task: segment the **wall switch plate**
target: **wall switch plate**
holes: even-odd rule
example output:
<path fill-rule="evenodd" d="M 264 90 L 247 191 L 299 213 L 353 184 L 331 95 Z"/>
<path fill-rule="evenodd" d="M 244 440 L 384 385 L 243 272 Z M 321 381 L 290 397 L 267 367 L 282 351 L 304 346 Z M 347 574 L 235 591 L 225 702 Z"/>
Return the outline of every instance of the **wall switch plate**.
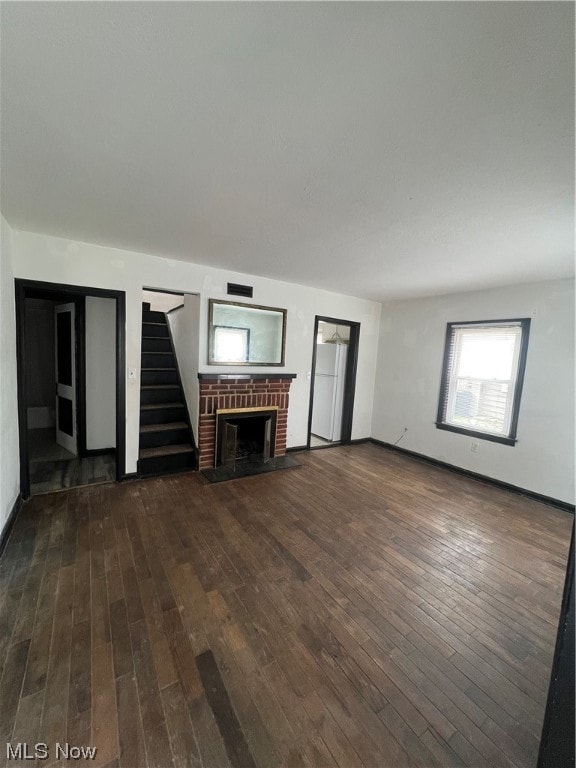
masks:
<path fill-rule="evenodd" d="M 132 368 L 129 368 L 128 371 L 128 379 L 131 380 L 135 380 L 137 375 L 137 373 L 136 369 Z"/>
<path fill-rule="evenodd" d="M 479 443 L 474 441 L 473 440 L 470 444 L 470 451 L 473 453 L 477 453 L 479 449 Z"/>

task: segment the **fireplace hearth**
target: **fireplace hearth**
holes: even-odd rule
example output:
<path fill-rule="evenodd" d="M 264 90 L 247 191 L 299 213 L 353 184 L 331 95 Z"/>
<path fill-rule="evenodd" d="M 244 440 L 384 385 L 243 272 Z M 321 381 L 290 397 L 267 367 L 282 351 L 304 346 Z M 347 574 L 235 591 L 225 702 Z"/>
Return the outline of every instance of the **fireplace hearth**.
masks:
<path fill-rule="evenodd" d="M 240 374 L 200 373 L 199 442 L 200 470 L 211 483 L 270 472 L 279 469 L 300 466 L 292 456 L 286 456 L 287 424 L 290 385 L 295 374 L 266 374 L 252 373 Z"/>

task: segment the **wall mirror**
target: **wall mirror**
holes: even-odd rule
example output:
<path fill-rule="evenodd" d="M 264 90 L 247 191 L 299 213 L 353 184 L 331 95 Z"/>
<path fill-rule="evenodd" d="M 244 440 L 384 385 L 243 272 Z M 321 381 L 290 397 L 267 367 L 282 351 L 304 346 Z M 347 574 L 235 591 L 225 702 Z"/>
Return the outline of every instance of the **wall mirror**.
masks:
<path fill-rule="evenodd" d="M 280 366 L 284 365 L 286 321 L 287 310 L 283 309 L 210 299 L 209 305 L 208 354 L 208 365 L 253 365 Z"/>

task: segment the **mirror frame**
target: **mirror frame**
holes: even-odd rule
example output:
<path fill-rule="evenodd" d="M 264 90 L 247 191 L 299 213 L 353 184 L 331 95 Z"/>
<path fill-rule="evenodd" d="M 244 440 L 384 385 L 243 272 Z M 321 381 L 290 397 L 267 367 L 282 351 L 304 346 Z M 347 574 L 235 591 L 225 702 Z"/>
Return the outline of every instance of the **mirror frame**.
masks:
<path fill-rule="evenodd" d="M 208 346 L 207 365 L 234 366 L 255 366 L 278 367 L 285 365 L 285 348 L 286 338 L 287 310 L 281 308 L 216 299 L 210 298 L 209 303 L 208 330 Z M 270 311 L 278 313 L 282 315 L 282 329 L 281 352 L 281 358 L 280 362 L 250 362 L 252 361 L 240 362 L 236 361 L 232 362 L 219 361 L 213 359 L 214 347 L 214 339 L 216 326 L 214 323 L 214 305 L 223 305 L 240 307 Z"/>

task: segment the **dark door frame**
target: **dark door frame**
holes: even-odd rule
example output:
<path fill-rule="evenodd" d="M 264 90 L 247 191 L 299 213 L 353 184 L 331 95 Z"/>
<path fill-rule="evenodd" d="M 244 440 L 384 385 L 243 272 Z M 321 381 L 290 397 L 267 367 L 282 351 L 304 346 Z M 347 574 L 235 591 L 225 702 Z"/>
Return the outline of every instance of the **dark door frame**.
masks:
<path fill-rule="evenodd" d="M 343 403 L 342 428 L 340 444 L 350 444 L 352 431 L 353 411 L 356 382 L 360 328 L 360 322 L 351 321 L 323 316 L 315 316 L 310 395 L 307 440 L 306 447 L 310 451 L 314 392 L 314 381 L 316 366 L 316 348 L 318 332 L 320 321 L 335 325 L 349 327 L 350 333 L 345 375 L 345 387 Z"/>
<path fill-rule="evenodd" d="M 118 482 L 126 477 L 125 468 L 126 445 L 125 430 L 126 397 L 125 382 L 125 327 L 126 309 L 125 292 L 113 290 L 29 280 L 15 278 L 16 343 L 20 465 L 20 490 L 23 499 L 30 497 L 30 482 L 28 436 L 28 424 L 26 402 L 26 344 L 25 299 L 41 296 L 53 300 L 58 300 L 66 293 L 66 300 L 73 300 L 77 305 L 83 305 L 86 296 L 115 299 L 116 303 L 116 477 Z M 80 399 L 78 449 L 86 454 L 84 397 L 82 392 Z M 77 357 L 79 380 L 82 387 L 83 368 L 84 360 L 81 343 L 80 353 Z M 79 332 L 84 332 L 83 312 L 78 326 Z"/>
<path fill-rule="evenodd" d="M 575 559 L 574 548 L 574 524 L 573 524 L 560 614 L 555 649 L 537 764 L 538 768 L 557 768 L 561 766 L 574 766 L 575 755 L 574 732 L 575 704 L 575 669 L 574 665 L 575 643 L 575 615 L 574 582 Z"/>

